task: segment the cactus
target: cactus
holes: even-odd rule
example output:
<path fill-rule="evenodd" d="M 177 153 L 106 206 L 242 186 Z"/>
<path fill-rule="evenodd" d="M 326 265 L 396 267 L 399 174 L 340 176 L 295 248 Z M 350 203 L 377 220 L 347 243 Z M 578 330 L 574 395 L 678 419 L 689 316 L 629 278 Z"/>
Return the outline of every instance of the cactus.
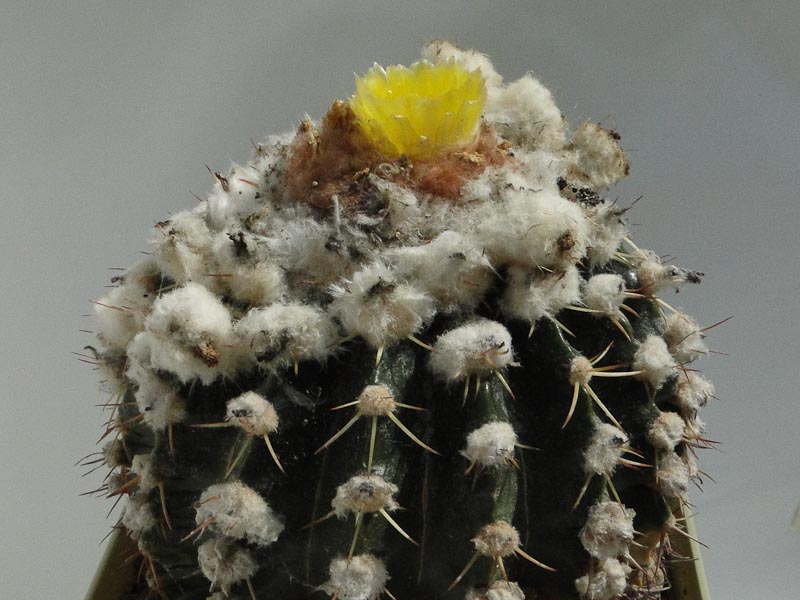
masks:
<path fill-rule="evenodd" d="M 248 163 L 214 175 L 213 189 L 199 205 L 157 224 L 148 256 L 114 279 L 115 287 L 95 304 L 99 343 L 93 350 L 113 397 L 100 463 L 111 468 L 101 493 L 126 500 L 118 526 L 137 543 L 141 577 L 131 597 L 373 600 L 378 599 L 660 598 L 670 586 L 671 540 L 687 535 L 678 519 L 690 481 L 699 478 L 695 450 L 709 445 L 697 412 L 713 394 L 713 386 L 688 364 L 708 351 L 701 326 L 657 295 L 700 277 L 634 245 L 625 224 L 626 208 L 604 198 L 605 191 L 629 172 L 617 133 L 588 122 L 571 132 L 547 89 L 530 74 L 506 85 L 485 56 L 437 40 L 423 49 L 423 60 L 409 67 L 376 67 L 356 81 L 356 94 L 347 102 L 336 101 L 319 123 L 306 118 L 296 131 L 258 143 Z"/>

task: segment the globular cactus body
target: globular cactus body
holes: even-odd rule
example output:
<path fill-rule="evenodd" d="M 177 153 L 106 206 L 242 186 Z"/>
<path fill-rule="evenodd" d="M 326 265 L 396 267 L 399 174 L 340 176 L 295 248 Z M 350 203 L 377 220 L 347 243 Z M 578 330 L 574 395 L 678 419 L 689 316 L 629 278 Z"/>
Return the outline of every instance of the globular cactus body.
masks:
<path fill-rule="evenodd" d="M 220 174 L 206 202 L 157 225 L 152 256 L 126 271 L 111 294 L 97 302 L 101 347 L 96 353 L 118 398 L 103 459 L 116 471 L 107 484 L 110 495 L 130 495 L 121 522 L 143 555 L 141 597 L 373 600 L 383 594 L 399 599 L 656 598 L 669 586 L 664 572 L 671 536 L 680 534 L 674 515 L 697 471 L 693 448 L 703 442 L 698 410 L 714 391 L 707 381 L 684 365 L 707 352 L 699 325 L 658 298 L 657 293 L 698 276 L 664 263 L 628 240 L 623 210 L 601 194 L 628 171 L 616 134 L 589 123 L 570 134 L 548 91 L 530 75 L 505 86 L 485 56 L 436 41 L 423 51 L 429 62 L 369 72 L 350 103 L 336 102 L 320 124 L 306 120 L 295 134 L 267 139 L 248 163 Z"/>

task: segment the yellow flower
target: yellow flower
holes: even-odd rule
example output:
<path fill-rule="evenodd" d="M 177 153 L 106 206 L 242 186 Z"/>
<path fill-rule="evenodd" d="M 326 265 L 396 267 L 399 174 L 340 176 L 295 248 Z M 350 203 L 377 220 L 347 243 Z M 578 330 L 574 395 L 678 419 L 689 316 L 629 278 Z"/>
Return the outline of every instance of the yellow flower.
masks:
<path fill-rule="evenodd" d="M 356 77 L 356 93 L 350 100 L 350 105 L 365 136 L 380 152 L 389 158 L 396 158 L 404 154 L 407 158 L 425 160 L 447 152 L 464 149 L 476 140 L 486 96 L 485 84 L 479 70 L 468 71 L 453 60 L 433 64 L 427 61 L 416 62 L 409 67 L 397 65 L 385 69 L 377 64 L 362 77 Z"/>

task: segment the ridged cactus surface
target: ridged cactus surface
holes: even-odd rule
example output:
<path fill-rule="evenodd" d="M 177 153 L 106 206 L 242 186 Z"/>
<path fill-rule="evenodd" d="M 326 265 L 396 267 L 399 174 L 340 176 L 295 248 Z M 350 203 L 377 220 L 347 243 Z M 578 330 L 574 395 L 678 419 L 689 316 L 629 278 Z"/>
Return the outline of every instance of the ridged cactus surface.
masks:
<path fill-rule="evenodd" d="M 707 445 L 698 412 L 714 391 L 691 363 L 707 351 L 701 326 L 658 296 L 699 276 L 666 263 L 628 238 L 626 207 L 605 197 L 609 188 L 629 171 L 617 134 L 589 122 L 571 131 L 546 88 L 530 74 L 506 85 L 485 56 L 434 41 L 414 66 L 375 68 L 357 81 L 354 98 L 335 102 L 321 121 L 304 120 L 297 131 L 259 143 L 248 162 L 216 175 L 213 189 L 201 204 L 157 224 L 148 256 L 114 279 L 115 287 L 96 303 L 99 345 L 95 350 L 113 396 L 101 460 L 112 469 L 102 492 L 126 498 L 119 526 L 138 543 L 141 579 L 130 597 L 182 599 L 226 598 L 375 600 L 467 599 L 472 600 L 667 598 L 671 538 L 684 535 L 674 514 L 698 473 L 695 449 Z"/>

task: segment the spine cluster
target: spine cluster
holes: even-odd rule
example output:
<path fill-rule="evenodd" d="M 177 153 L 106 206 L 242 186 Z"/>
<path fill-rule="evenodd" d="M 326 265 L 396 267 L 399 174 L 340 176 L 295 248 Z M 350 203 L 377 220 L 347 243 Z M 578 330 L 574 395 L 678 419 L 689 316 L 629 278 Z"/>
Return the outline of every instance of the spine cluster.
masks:
<path fill-rule="evenodd" d="M 517 600 L 542 596 L 602 600 L 656 596 L 669 587 L 670 536 L 684 535 L 676 518 L 692 481 L 700 478 L 694 450 L 708 445 L 698 413 L 715 391 L 690 363 L 708 353 L 703 327 L 659 296 L 700 276 L 667 263 L 630 240 L 624 209 L 603 194 L 629 171 L 617 134 L 588 122 L 571 132 L 547 89 L 530 74 L 506 85 L 485 56 L 436 41 L 424 49 L 420 77 L 431 77 L 437 64 L 455 86 L 443 102 L 450 108 L 466 85 L 470 102 L 485 101 L 480 122 L 454 139 L 416 134 L 417 113 L 401 131 L 402 143 L 369 135 L 392 136 L 393 123 L 364 125 L 346 103 L 337 102 L 320 122 L 305 120 L 298 131 L 259 143 L 248 163 L 214 175 L 214 187 L 203 202 L 156 225 L 149 255 L 119 276 L 109 294 L 95 302 L 99 348 L 94 352 L 114 399 L 100 461 L 112 471 L 101 492 L 127 498 L 119 524 L 139 545 L 146 587 L 165 598 L 321 598 L 373 600 L 379 597 Z M 372 97 L 359 99 L 362 113 L 396 78 L 422 95 L 402 71 L 374 72 L 366 80 Z"/>

